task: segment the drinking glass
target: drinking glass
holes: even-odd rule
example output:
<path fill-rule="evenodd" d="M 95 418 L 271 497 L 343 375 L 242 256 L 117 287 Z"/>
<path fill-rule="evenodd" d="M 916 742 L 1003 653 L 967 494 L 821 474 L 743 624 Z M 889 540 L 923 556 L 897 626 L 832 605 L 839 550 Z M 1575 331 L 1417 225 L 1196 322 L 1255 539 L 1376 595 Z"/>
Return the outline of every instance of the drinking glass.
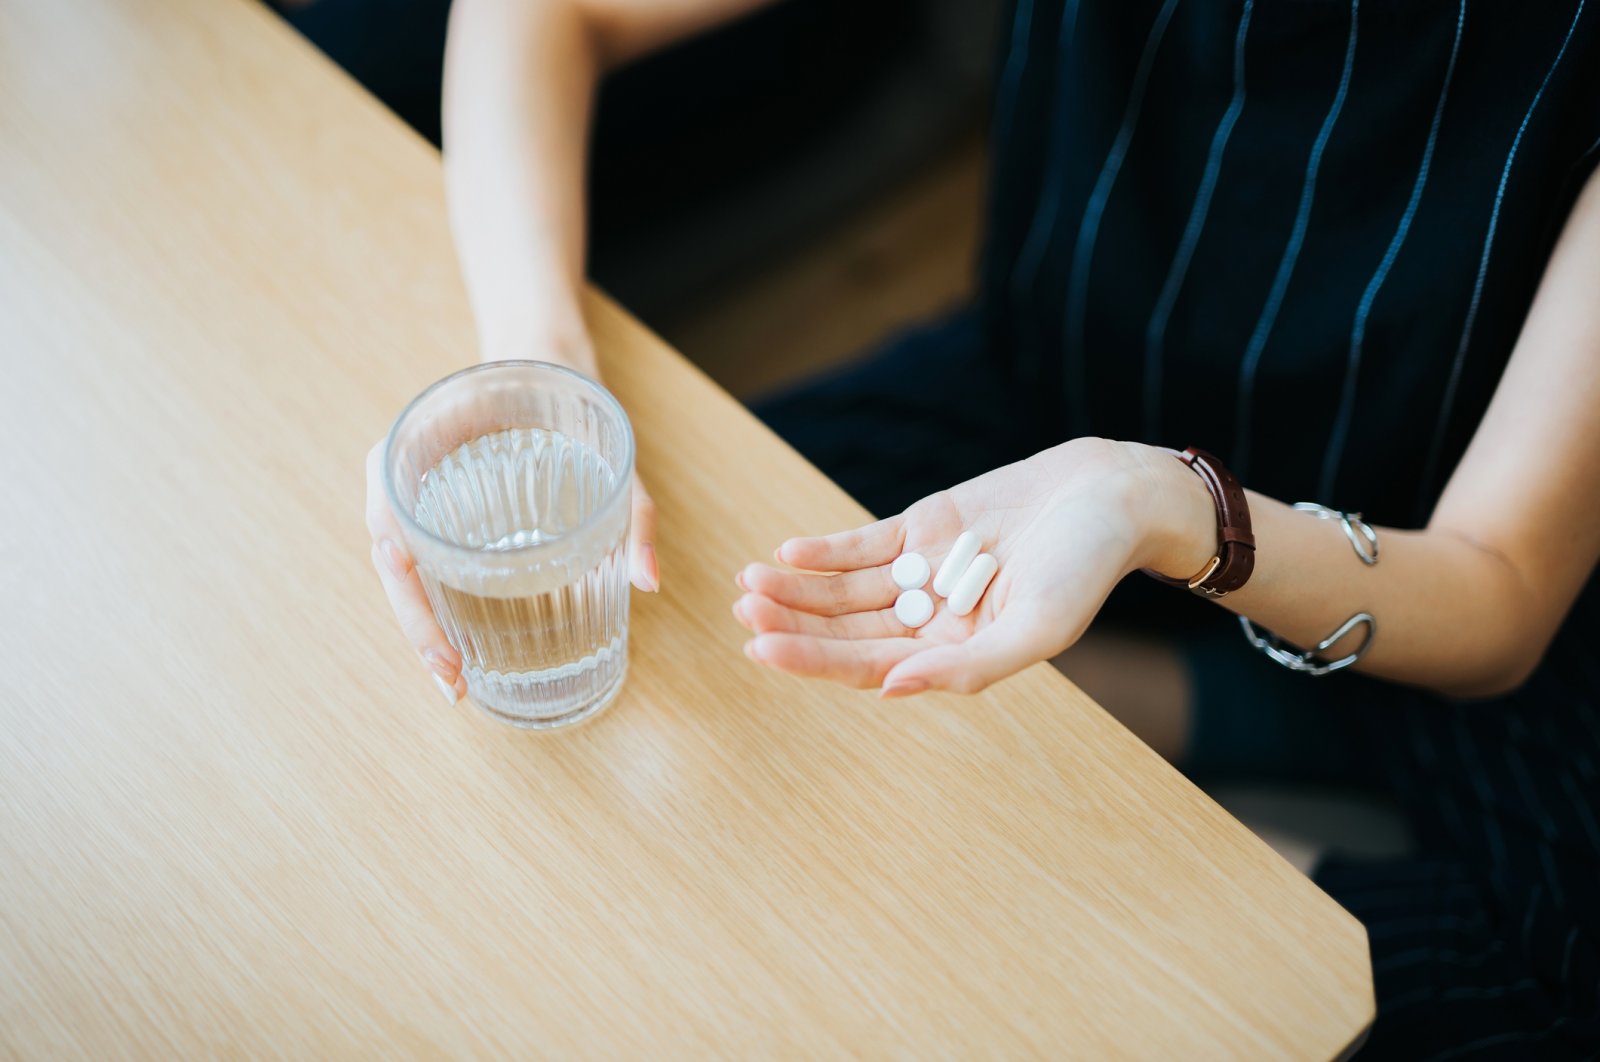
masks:
<path fill-rule="evenodd" d="M 431 605 L 450 642 L 460 652 L 470 698 L 488 714 L 516 726 L 545 729 L 571 724 L 599 713 L 618 693 L 626 671 L 629 594 L 627 543 L 634 441 L 628 418 L 614 397 L 598 383 L 564 367 L 535 361 L 506 361 L 466 368 L 430 386 L 405 408 L 389 433 L 384 458 L 386 489 Z"/>

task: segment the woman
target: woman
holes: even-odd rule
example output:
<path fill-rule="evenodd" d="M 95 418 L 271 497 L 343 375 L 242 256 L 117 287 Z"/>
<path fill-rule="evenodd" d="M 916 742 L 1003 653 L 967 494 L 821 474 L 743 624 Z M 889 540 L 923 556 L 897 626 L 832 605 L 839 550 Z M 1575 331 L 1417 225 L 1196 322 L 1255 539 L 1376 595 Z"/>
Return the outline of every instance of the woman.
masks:
<path fill-rule="evenodd" d="M 777 556 L 798 571 L 751 564 L 735 611 L 754 634 L 746 653 L 766 666 L 906 695 L 933 689 L 973 691 L 1070 648 L 1065 668 L 1158 749 L 1192 772 L 1280 773 L 1363 781 L 1389 790 L 1411 818 L 1419 851 L 1403 860 L 1324 860 L 1315 879 L 1368 925 L 1380 1012 L 1366 1051 L 1408 1057 L 1600 1052 L 1600 668 L 1588 637 L 1600 632 L 1600 592 L 1591 583 L 1600 544 L 1600 182 L 1591 176 L 1600 144 L 1600 13 L 1581 0 L 1525 8 L 1463 1 L 1018 0 L 998 86 L 990 228 L 978 309 L 895 344 L 871 363 L 767 406 L 766 418 L 872 509 L 901 515 L 827 538 L 786 541 Z M 597 71 L 749 7 L 745 0 L 564 0 L 543 5 L 457 0 L 447 64 L 445 127 L 451 208 L 488 358 L 550 352 L 593 371 L 575 297 L 582 273 L 582 143 Z M 939 562 L 961 530 L 975 530 L 1001 566 L 976 611 L 909 630 L 896 621 L 887 564 L 908 549 Z M 401 621 L 454 700 L 461 690 L 456 664 L 380 511 L 374 556 Z M 1223 609 L 1319 656 L 1278 655 L 1300 669 L 1355 657 L 1342 675 L 1293 674 L 1255 650 Z M 657 587 L 653 512 L 641 490 L 635 508 L 635 584 Z M 1084 633 L 1105 608 L 1141 629 L 1134 637 Z M 1139 577 L 1112 589 L 1140 568 L 1212 592 L 1208 601 Z M 1222 507 L 1199 472 L 1253 488 Z M 1280 498 L 1364 512 L 1366 520 L 1291 510 Z M 1192 468 L 1158 445 L 1197 446 L 1216 454 Z"/>

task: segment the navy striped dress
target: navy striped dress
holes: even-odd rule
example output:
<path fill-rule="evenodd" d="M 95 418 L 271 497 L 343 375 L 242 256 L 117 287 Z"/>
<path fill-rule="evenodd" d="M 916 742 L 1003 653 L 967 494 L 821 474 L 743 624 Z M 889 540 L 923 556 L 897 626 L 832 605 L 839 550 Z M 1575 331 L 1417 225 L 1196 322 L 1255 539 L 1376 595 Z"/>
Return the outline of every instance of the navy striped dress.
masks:
<path fill-rule="evenodd" d="M 1484 412 L 1511 351 L 1561 226 L 1600 153 L 1600 0 L 1016 0 L 1001 60 L 982 296 L 974 310 L 902 339 L 876 360 L 761 406 L 768 421 L 873 510 L 893 512 L 928 492 L 1067 438 L 1091 434 L 1214 451 L 1251 487 L 1287 501 L 1316 500 L 1391 526 L 1421 526 Z M 1153 586 L 1127 586 L 1113 599 L 1138 597 L 1125 616 L 1180 616 L 1196 677 L 1198 724 L 1249 705 L 1257 722 L 1237 731 L 1242 744 L 1292 714 L 1335 718 L 1353 750 L 1345 775 L 1383 787 L 1410 817 L 1417 851 L 1402 860 L 1325 859 L 1317 881 L 1368 925 L 1380 1011 L 1363 1057 L 1600 1057 L 1600 593 L 1591 582 L 1533 680 L 1511 698 L 1454 704 L 1347 673 L 1320 680 L 1286 674 L 1246 648 L 1221 610 Z"/>

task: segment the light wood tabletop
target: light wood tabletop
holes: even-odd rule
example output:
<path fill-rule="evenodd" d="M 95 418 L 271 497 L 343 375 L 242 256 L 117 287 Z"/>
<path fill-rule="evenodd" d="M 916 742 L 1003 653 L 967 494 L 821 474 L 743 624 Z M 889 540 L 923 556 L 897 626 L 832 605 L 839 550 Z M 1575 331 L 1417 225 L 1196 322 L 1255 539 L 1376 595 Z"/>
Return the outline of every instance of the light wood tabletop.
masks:
<path fill-rule="evenodd" d="M 465 705 L 448 711 L 391 620 L 369 561 L 362 515 L 364 453 L 413 393 L 474 356 L 469 319 L 445 224 L 439 156 L 260 6 L 245 0 L 0 0 L 0 645 L 0 1056 L 368 1055 L 1334 1057 L 1363 1033 L 1374 1007 L 1362 927 L 1046 665 L 980 695 L 894 701 L 763 671 L 741 657 L 732 573 L 785 537 L 855 524 L 861 510 L 676 354 L 599 295 L 589 305 L 608 380 L 635 417 L 643 468 L 661 506 L 664 594 L 635 597 L 631 676 L 617 703 L 589 726 L 548 736 L 511 730 Z"/>

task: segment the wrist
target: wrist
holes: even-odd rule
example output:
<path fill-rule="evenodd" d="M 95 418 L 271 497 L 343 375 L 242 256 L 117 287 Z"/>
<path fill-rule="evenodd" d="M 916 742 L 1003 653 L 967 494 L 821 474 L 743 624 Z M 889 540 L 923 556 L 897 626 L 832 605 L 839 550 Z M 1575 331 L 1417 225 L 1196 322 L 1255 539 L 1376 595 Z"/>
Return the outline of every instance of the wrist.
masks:
<path fill-rule="evenodd" d="M 1134 566 L 1176 579 L 1188 579 L 1204 568 L 1218 552 L 1217 511 L 1215 502 L 1202 479 L 1169 449 L 1132 443 L 1139 482 L 1135 495 L 1141 505 L 1139 547 Z"/>
<path fill-rule="evenodd" d="M 573 369 L 593 378 L 598 378 L 597 360 L 582 316 L 574 300 L 564 300 L 558 305 L 534 305 L 533 300 L 524 300 L 514 311 L 479 316 L 479 359 L 483 362 L 526 359 L 549 362 Z"/>
<path fill-rule="evenodd" d="M 547 334 L 513 339 L 507 336 L 486 337 L 480 345 L 479 360 L 483 362 L 514 360 L 534 360 L 551 363 L 572 369 L 589 377 L 598 379 L 599 374 L 596 356 L 586 335 L 552 335 Z"/>

